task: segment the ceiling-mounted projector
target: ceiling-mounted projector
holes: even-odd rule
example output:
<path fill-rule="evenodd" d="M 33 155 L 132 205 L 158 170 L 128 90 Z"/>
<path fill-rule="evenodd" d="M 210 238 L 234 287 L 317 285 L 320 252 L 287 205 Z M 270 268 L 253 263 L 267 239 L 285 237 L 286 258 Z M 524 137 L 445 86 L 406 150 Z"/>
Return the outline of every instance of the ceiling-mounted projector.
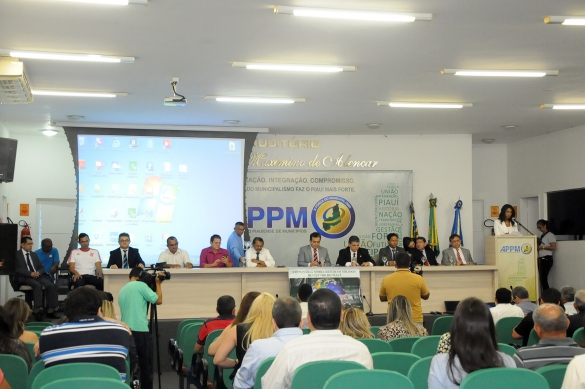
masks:
<path fill-rule="evenodd" d="M 24 64 L 15 58 L 7 57 L 0 57 L 0 103 L 5 104 L 25 104 L 33 102 L 33 95 L 24 70 Z"/>
<path fill-rule="evenodd" d="M 173 91 L 173 97 L 169 97 L 165 98 L 163 102 L 165 106 L 174 106 L 172 107 L 181 106 L 186 106 L 187 104 L 187 100 L 185 96 L 181 95 L 176 92 L 176 86 L 179 80 L 179 78 L 173 78 L 172 82 L 171 80 L 171 84 Z"/>

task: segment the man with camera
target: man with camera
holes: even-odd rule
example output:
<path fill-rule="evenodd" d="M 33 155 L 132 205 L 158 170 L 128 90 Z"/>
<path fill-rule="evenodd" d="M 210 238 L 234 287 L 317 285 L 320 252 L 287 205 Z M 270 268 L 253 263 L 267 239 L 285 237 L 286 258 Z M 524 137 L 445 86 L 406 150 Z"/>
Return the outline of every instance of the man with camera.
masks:
<path fill-rule="evenodd" d="M 147 312 L 148 312 L 148 304 L 162 304 L 162 292 L 161 283 L 164 276 L 161 272 L 162 277 L 157 276 L 152 276 L 139 267 L 134 267 L 129 274 L 129 282 L 120 291 L 118 299 L 122 317 L 122 322 L 126 323 L 130 328 L 135 342 L 139 361 L 141 387 L 144 389 L 152 389 L 152 338 L 149 332 Z M 147 279 L 154 279 L 154 285 L 155 291 L 152 290 Z"/>

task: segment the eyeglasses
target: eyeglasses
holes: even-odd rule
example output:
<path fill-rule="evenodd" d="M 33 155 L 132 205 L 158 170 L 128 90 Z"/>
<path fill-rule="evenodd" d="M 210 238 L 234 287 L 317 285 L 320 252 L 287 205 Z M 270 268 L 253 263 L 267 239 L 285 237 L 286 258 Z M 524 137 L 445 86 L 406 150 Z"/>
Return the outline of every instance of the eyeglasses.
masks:
<path fill-rule="evenodd" d="M 128 239 L 122 239 L 118 241 L 122 243 L 130 242 L 130 240 Z"/>

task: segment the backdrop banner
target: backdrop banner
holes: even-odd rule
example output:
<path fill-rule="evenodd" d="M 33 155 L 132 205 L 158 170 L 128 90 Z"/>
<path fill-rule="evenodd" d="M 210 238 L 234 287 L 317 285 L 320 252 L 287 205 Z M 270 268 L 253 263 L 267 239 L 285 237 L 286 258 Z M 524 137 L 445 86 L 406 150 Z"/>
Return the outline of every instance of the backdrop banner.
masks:
<path fill-rule="evenodd" d="M 247 220 L 250 238 L 263 237 L 266 248 L 270 250 L 277 264 L 291 267 L 296 266 L 299 248 L 309 243 L 309 235 L 316 231 L 322 235 L 321 245 L 328 249 L 331 262 L 335 266 L 339 250 L 347 246 L 348 237 L 355 235 L 360 238 L 361 246 L 368 249 L 373 257 L 379 250 L 387 245 L 386 235 L 391 232 L 398 234 L 401 245 L 403 235 L 409 228 L 409 205 L 412 200 L 412 171 L 272 171 L 249 170 L 246 183 Z"/>
<path fill-rule="evenodd" d="M 297 296 L 299 286 L 306 283 L 311 285 L 314 291 L 323 288 L 329 289 L 338 294 L 345 308 L 353 307 L 363 309 L 359 268 L 355 267 L 351 268 L 335 267 L 309 267 L 305 268 L 289 268 L 290 294 L 292 298 Z"/>

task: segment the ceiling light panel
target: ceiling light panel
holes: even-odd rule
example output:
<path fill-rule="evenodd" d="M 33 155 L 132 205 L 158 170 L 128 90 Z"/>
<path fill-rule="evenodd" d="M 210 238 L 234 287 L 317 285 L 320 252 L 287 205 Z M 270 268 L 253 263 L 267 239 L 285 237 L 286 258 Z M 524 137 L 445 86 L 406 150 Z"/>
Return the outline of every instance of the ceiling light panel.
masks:
<path fill-rule="evenodd" d="M 351 10 L 337 9 L 310 8 L 302 7 L 277 6 L 273 9 L 275 14 L 283 14 L 296 16 L 333 19 L 371 21 L 390 22 L 403 22 L 426 21 L 432 20 L 432 14 L 428 13 L 401 13 L 374 11 Z"/>
<path fill-rule="evenodd" d="M 21 59 L 31 59 L 54 60 L 68 61 L 89 62 L 114 63 L 134 63 L 135 59 L 134 57 L 106 56 L 107 55 L 87 54 L 57 53 L 49 52 L 26 51 L 7 49 L 0 49 L 0 56 L 8 56 Z"/>
<path fill-rule="evenodd" d="M 559 74 L 559 70 L 500 70 L 478 69 L 442 69 L 441 74 L 461 76 L 495 77 L 533 77 L 556 76 Z"/>
<path fill-rule="evenodd" d="M 207 100 L 214 100 L 220 102 L 243 103 L 249 103 L 272 104 L 284 104 L 303 103 L 307 100 L 303 98 L 278 98 L 256 97 L 243 97 L 221 96 L 205 96 L 204 99 Z"/>
<path fill-rule="evenodd" d="M 453 109 L 468 108 L 474 106 L 470 103 L 454 103 L 432 102 L 378 102 L 378 106 L 388 106 L 392 108 L 416 108 L 439 109 Z"/>
<path fill-rule="evenodd" d="M 46 96 L 69 97 L 84 97 L 107 98 L 114 98 L 118 96 L 127 96 L 128 94 L 124 92 L 115 92 L 110 93 L 106 92 L 94 92 L 72 91 L 50 90 L 32 90 L 32 94 L 35 96 Z"/>
<path fill-rule="evenodd" d="M 128 5 L 147 5 L 148 1 L 146 0 L 54 0 L 56 1 L 67 2 L 86 3 L 90 4 L 113 5 L 123 6 Z"/>
<path fill-rule="evenodd" d="M 585 104 L 543 104 L 542 103 L 541 108 L 551 109 L 566 110 L 585 110 Z"/>
<path fill-rule="evenodd" d="M 544 24 L 553 24 L 572 25 L 576 25 L 581 26 L 585 25 L 585 16 L 549 16 L 544 19 Z"/>
<path fill-rule="evenodd" d="M 358 68 L 355 66 L 347 66 L 325 65 L 297 64 L 262 63 L 238 62 L 232 62 L 232 67 L 245 68 L 249 70 L 264 70 L 281 71 L 304 72 L 332 73 L 343 72 L 355 72 Z"/>

